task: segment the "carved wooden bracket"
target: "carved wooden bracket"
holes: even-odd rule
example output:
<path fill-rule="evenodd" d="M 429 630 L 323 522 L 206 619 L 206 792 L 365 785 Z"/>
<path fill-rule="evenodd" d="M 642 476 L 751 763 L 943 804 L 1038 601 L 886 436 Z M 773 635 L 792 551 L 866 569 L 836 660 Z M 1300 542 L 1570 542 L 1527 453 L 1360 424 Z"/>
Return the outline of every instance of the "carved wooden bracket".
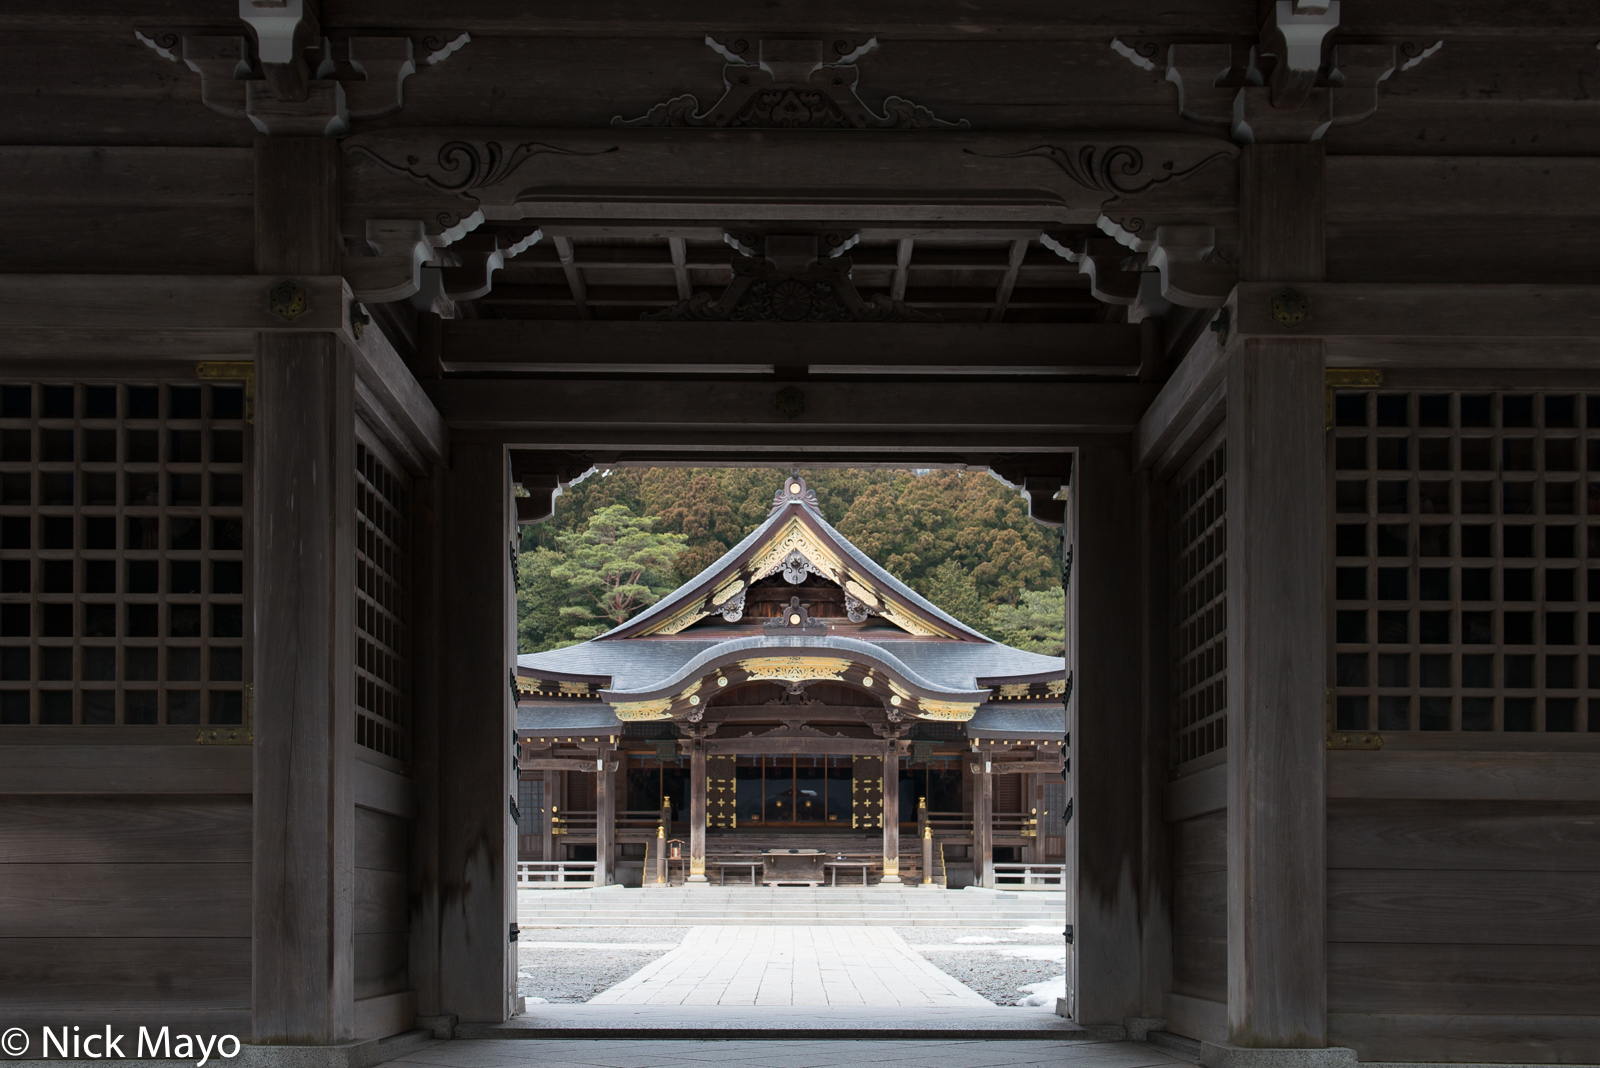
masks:
<path fill-rule="evenodd" d="M 1414 44 L 1330 43 L 1340 21 L 1340 0 L 1276 0 L 1254 46 L 1231 43 L 1173 43 L 1166 48 L 1164 67 L 1156 61 L 1162 50 L 1158 42 L 1112 42 L 1112 49 L 1143 70 L 1160 71 L 1177 87 L 1179 114 L 1194 122 L 1225 126 L 1239 144 L 1319 141 L 1331 127 L 1362 121 L 1376 111 L 1380 84 L 1398 71 L 1409 70 L 1442 48 L 1442 41 L 1425 48 Z"/>
<path fill-rule="evenodd" d="M 313 11 L 304 10 L 303 0 L 284 0 L 280 3 L 238 0 L 248 35 L 184 35 L 170 30 L 136 31 L 136 37 L 167 61 L 182 62 L 201 77 L 201 102 L 220 115 L 247 118 L 258 131 L 267 135 L 344 136 L 352 121 L 389 115 L 403 107 L 403 81 L 417 71 L 416 42 L 410 37 L 323 36 Z M 426 52 L 422 65 L 438 64 L 471 39 L 463 32 L 451 38 L 431 35 L 420 38 Z"/>

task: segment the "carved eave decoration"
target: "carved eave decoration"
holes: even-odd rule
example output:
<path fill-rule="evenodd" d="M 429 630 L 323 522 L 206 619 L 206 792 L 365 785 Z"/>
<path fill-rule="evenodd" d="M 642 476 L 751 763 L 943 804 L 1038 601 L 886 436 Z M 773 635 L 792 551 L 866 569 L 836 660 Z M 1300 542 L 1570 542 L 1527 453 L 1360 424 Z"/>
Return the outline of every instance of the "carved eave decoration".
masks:
<path fill-rule="evenodd" d="M 636 118 L 613 117 L 613 125 L 624 127 L 689 127 L 787 129 L 883 129 L 904 130 L 968 128 L 967 120 L 947 121 L 934 115 L 929 109 L 898 96 L 886 97 L 881 114 L 872 110 L 856 93 L 861 75 L 856 62 L 879 46 L 875 36 L 861 43 L 838 39 L 829 50 L 821 40 L 759 40 L 752 61 L 748 39 L 733 37 L 723 42 L 707 35 L 705 43 L 726 61 L 723 71 L 724 94 L 703 112 L 697 96 L 682 94 L 658 104 Z"/>
<path fill-rule="evenodd" d="M 515 677 L 515 685 L 518 697 L 545 700 L 597 700 L 601 689 L 609 680 L 597 679 L 586 681 L 575 681 L 570 679 L 544 678 L 522 673 L 525 669 L 519 669 Z"/>
<path fill-rule="evenodd" d="M 815 681 L 850 685 L 880 700 L 891 723 L 910 718 L 965 723 L 989 697 L 989 690 L 945 690 L 924 681 L 891 656 L 865 642 L 848 639 L 792 639 L 803 644 L 779 644 L 759 639 L 742 639 L 729 642 L 685 667 L 678 675 L 649 690 L 638 692 L 602 690 L 600 694 L 621 721 L 683 720 L 692 723 L 702 722 L 709 700 L 727 687 L 753 682 L 777 683 L 796 693 Z"/>

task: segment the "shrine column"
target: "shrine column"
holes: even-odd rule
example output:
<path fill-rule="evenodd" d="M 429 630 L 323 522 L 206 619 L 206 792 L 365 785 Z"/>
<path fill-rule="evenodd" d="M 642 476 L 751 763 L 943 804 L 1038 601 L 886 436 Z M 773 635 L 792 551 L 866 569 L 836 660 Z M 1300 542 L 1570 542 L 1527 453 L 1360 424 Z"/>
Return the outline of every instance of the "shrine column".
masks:
<path fill-rule="evenodd" d="M 1313 1048 L 1326 1045 L 1325 794 L 1325 603 L 1324 362 L 1320 340 L 1249 340 L 1227 369 L 1228 611 L 1228 808 L 1227 812 L 1228 1022 L 1230 1041 L 1246 1047 Z M 1241 281 L 1319 282 L 1323 276 L 1323 150 L 1319 144 L 1247 146 L 1241 157 Z"/>
<path fill-rule="evenodd" d="M 1075 685 L 1066 713 L 1073 746 L 1070 790 L 1076 813 L 1069 827 L 1070 883 L 1067 888 L 1074 940 L 1067 968 L 1073 1018 L 1084 1025 L 1115 1025 L 1140 1012 L 1142 946 L 1140 912 L 1142 821 L 1141 651 L 1143 639 L 1139 477 L 1133 471 L 1131 445 L 1125 440 L 1080 448 L 1073 473 L 1070 535 L 1075 567 L 1067 597 L 1073 639 L 1068 652 Z"/>
<path fill-rule="evenodd" d="M 601 742 L 598 747 L 596 765 L 596 862 L 595 881 L 598 886 L 611 885 L 615 864 L 615 820 L 617 787 L 614 776 L 609 767 L 609 760 L 613 750 L 607 742 Z"/>
<path fill-rule="evenodd" d="M 995 884 L 993 853 L 993 778 L 990 771 L 992 754 L 978 752 L 973 767 L 974 800 L 973 805 L 973 854 L 974 878 L 980 887 L 993 888 Z"/>
<path fill-rule="evenodd" d="M 254 733 L 253 762 L 253 1036 L 256 1043 L 317 1045 L 347 1042 L 355 1037 L 353 936 L 354 800 L 352 775 L 354 640 L 354 374 L 351 356 L 331 333 L 261 333 L 256 364 Z M 260 138 L 255 141 L 256 268 L 260 273 L 290 278 L 340 273 L 338 144 L 329 138 Z"/>
<path fill-rule="evenodd" d="M 515 999 L 516 952 L 508 933 L 516 920 L 516 828 L 508 804 L 516 789 L 511 740 L 515 737 L 515 702 L 508 681 L 516 663 L 515 592 L 508 560 L 515 533 L 508 458 L 500 445 L 469 442 L 452 444 L 449 470 L 443 473 L 439 634 L 440 688 L 438 777 L 440 914 L 440 1011 L 468 1022 L 499 1022 L 507 1019 Z"/>
<path fill-rule="evenodd" d="M 691 771 L 689 875 L 685 878 L 687 883 L 706 883 L 707 770 L 704 740 L 697 738 L 692 741 L 690 767 Z"/>
<path fill-rule="evenodd" d="M 899 790 L 900 786 L 898 742 L 890 741 L 886 748 L 883 763 L 882 809 L 883 849 L 883 874 L 881 882 L 887 884 L 899 884 L 901 880 L 899 873 Z"/>

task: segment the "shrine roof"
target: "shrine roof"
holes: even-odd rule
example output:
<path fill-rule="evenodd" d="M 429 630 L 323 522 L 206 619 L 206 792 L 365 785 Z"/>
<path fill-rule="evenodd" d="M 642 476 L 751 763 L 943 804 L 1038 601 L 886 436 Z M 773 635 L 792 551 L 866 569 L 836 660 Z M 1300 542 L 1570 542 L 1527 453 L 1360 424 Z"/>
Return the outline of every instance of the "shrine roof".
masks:
<path fill-rule="evenodd" d="M 967 736 L 973 738 L 1016 739 L 1058 739 L 1066 729 L 1066 711 L 1063 703 L 1023 703 L 992 702 L 982 705 L 965 725 Z"/>
<path fill-rule="evenodd" d="M 518 656 L 520 672 L 609 677 L 608 690 L 632 692 L 651 691 L 690 671 L 692 664 L 709 662 L 724 653 L 796 647 L 870 653 L 873 657 L 903 665 L 909 675 L 925 680 L 931 690 L 966 691 L 982 689 L 977 682 L 1044 675 L 1064 676 L 1065 660 L 1024 651 L 994 642 L 975 644 L 935 640 L 895 639 L 877 642 L 864 638 L 767 636 L 720 640 L 696 640 L 616 642 L 591 641 L 555 650 Z"/>

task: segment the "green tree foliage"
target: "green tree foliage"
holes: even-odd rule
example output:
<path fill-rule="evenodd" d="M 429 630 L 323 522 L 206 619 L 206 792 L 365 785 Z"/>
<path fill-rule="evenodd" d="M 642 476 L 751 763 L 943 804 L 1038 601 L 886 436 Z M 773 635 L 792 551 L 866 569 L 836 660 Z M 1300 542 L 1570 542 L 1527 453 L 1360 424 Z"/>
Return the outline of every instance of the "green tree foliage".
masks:
<path fill-rule="evenodd" d="M 1015 490 L 982 472 L 826 468 L 800 471 L 817 495 L 824 518 L 877 562 L 956 618 L 998 639 L 990 619 L 996 608 L 1020 606 L 1026 593 L 1059 589 L 1060 536 L 1029 521 L 1025 502 Z M 559 559 L 597 516 L 619 506 L 638 521 L 654 520 L 651 535 L 678 535 L 680 549 L 668 566 L 646 569 L 640 581 L 653 595 L 627 606 L 628 616 L 705 569 L 766 519 L 786 468 L 623 468 L 594 474 L 559 497 L 551 520 L 523 529 L 523 599 L 530 605 L 519 609 L 520 647 L 526 652 L 561 646 L 606 629 L 599 620 L 620 621 L 617 612 L 605 611 L 588 591 L 597 587 L 570 584 L 584 569 L 566 570 Z M 1055 613 L 1055 650 L 1060 655 L 1061 612 Z"/>
<path fill-rule="evenodd" d="M 1016 605 L 1000 604 L 989 615 L 989 636 L 1014 647 L 1047 655 L 1062 656 L 1064 652 L 1064 590 L 1058 585 L 1047 589 L 1024 591 Z"/>
<path fill-rule="evenodd" d="M 656 518 L 635 516 L 626 504 L 611 504 L 590 515 L 583 531 L 564 532 L 558 539 L 562 560 L 549 568 L 549 578 L 565 583 L 569 590 L 582 596 L 559 608 L 559 616 L 570 623 L 572 636 L 581 640 L 592 637 L 626 621 L 636 611 L 651 604 L 677 586 L 673 564 L 687 539 L 682 534 L 655 532 Z"/>

